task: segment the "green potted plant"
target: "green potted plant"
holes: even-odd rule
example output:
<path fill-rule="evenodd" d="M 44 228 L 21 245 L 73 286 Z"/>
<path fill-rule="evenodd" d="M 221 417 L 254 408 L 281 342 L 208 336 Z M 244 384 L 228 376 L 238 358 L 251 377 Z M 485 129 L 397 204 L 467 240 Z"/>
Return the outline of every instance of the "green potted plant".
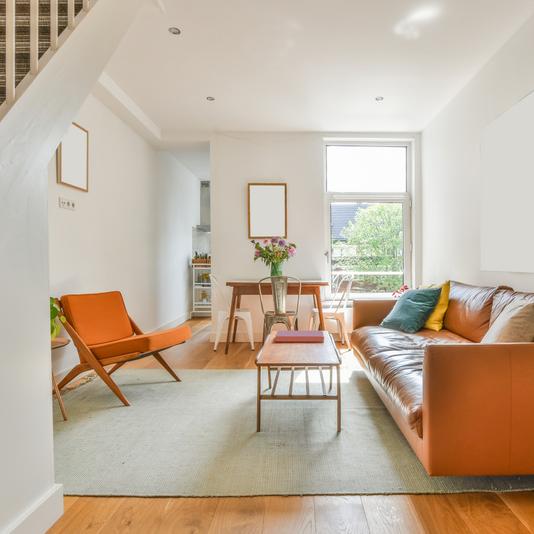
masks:
<path fill-rule="evenodd" d="M 61 325 L 59 321 L 59 318 L 61 311 L 60 307 L 56 299 L 50 297 L 50 327 L 51 339 L 55 339 L 59 333 L 61 329 Z"/>

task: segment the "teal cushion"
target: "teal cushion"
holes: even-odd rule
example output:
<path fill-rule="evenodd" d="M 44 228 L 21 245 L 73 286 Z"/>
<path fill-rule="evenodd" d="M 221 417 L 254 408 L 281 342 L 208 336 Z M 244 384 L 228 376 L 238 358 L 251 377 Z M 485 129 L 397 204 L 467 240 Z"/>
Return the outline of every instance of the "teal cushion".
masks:
<path fill-rule="evenodd" d="M 398 330 L 409 333 L 415 333 L 421 329 L 437 304 L 441 292 L 441 288 L 425 288 L 427 289 L 409 290 L 400 297 L 391 311 L 381 323 L 382 327 Z"/>

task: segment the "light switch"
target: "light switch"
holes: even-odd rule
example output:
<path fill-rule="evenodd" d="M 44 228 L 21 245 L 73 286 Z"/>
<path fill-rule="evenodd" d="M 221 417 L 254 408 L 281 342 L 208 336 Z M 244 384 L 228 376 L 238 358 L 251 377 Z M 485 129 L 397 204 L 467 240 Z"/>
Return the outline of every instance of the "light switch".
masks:
<path fill-rule="evenodd" d="M 59 205 L 60 208 L 62 209 L 75 210 L 75 201 L 62 197 L 58 197 Z"/>

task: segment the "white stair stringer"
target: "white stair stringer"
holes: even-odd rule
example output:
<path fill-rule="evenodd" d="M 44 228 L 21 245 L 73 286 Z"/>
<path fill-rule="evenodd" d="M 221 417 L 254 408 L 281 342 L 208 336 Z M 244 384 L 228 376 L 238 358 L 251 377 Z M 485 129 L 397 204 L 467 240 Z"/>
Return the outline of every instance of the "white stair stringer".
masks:
<path fill-rule="evenodd" d="M 41 514 L 32 508 L 55 488 L 54 479 L 50 377 L 51 367 L 49 334 L 48 275 L 47 167 L 61 139 L 142 5 L 151 0 L 98 0 L 85 18 L 16 101 L 0 123 L 0 280 L 4 302 L 10 303 L 0 311 L 0 321 L 4 335 L 0 364 L 0 406 L 4 406 L 0 447 L 0 533 L 8 529 L 16 533 L 37 532 L 33 514 L 49 521 L 62 515 L 61 499 L 57 499 L 57 510 Z M 50 525 L 42 523 L 40 531 L 45 532 Z"/>

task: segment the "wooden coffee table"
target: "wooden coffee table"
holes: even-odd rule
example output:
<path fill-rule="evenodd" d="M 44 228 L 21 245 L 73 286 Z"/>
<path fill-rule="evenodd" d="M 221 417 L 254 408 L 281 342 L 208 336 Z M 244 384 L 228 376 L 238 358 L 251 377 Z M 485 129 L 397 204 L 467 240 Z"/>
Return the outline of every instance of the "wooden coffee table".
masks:
<path fill-rule="evenodd" d="M 256 358 L 257 372 L 257 433 L 261 428 L 261 401 L 266 400 L 333 400 L 337 402 L 337 431 L 341 432 L 341 406 L 340 369 L 341 359 L 334 341 L 330 333 L 324 332 L 325 338 L 323 343 L 274 343 L 275 332 L 269 336 Z M 321 382 L 322 395 L 310 394 L 309 370 L 319 370 Z M 306 394 L 293 394 L 295 371 L 305 371 L 306 387 Z M 280 375 L 284 370 L 291 373 L 288 391 L 283 393 L 276 393 Z M 266 368 L 268 375 L 268 393 L 262 392 L 262 368 Z M 329 370 L 329 387 L 327 391 L 323 370 Z M 336 385 L 335 394 L 332 393 L 334 368 L 336 372 Z M 271 370 L 275 370 L 276 374 L 273 383 L 271 383 Z"/>

